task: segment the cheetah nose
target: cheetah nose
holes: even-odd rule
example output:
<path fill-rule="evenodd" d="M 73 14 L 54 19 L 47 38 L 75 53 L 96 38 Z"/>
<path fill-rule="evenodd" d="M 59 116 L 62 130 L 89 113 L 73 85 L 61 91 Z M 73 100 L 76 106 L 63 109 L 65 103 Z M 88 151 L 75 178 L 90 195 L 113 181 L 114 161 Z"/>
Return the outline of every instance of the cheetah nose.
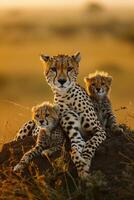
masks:
<path fill-rule="evenodd" d="M 42 120 L 38 121 L 42 124 L 43 124 L 44 120 Z"/>
<path fill-rule="evenodd" d="M 100 90 L 100 88 L 96 88 L 97 92 L 101 91 Z"/>
<path fill-rule="evenodd" d="M 67 81 L 64 79 L 59 79 L 58 82 L 62 85 Z"/>

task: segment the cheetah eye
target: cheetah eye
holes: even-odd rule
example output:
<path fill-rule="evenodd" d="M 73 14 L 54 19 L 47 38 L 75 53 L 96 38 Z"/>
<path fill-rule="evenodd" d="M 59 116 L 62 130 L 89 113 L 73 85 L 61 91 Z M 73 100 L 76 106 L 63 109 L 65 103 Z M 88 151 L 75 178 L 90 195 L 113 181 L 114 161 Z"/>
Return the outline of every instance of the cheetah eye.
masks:
<path fill-rule="evenodd" d="M 72 70 L 73 68 L 72 67 L 68 67 L 67 70 L 68 72 Z"/>
<path fill-rule="evenodd" d="M 102 81 L 102 85 L 105 85 L 104 81 L 103 83 Z"/>
<path fill-rule="evenodd" d="M 54 73 L 55 72 L 57 71 L 56 68 L 56 67 L 52 67 L 51 69 Z"/>
<path fill-rule="evenodd" d="M 40 116 L 37 114 L 34 116 L 38 118 Z"/>
<path fill-rule="evenodd" d="M 46 114 L 45 117 L 48 117 L 49 115 L 50 114 Z"/>

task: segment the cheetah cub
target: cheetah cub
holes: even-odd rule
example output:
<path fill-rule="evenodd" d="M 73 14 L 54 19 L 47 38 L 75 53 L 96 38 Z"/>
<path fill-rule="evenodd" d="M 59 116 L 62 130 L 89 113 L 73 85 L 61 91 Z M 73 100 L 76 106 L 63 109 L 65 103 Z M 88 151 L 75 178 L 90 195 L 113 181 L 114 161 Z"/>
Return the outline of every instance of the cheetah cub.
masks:
<path fill-rule="evenodd" d="M 33 118 L 36 125 L 39 129 L 39 133 L 38 133 L 36 145 L 29 151 L 25 153 L 20 161 L 14 168 L 14 172 L 17 172 L 23 170 L 33 159 L 34 158 L 40 155 L 49 155 L 56 151 L 61 150 L 65 141 L 63 130 L 59 124 L 59 119 L 58 117 L 56 108 L 51 104 L 47 102 L 45 102 L 40 105 L 35 106 L 32 110 L 33 112 Z"/>
<path fill-rule="evenodd" d="M 107 128 L 114 132 L 118 131 L 122 132 L 123 130 L 117 124 L 116 119 L 112 111 L 112 108 L 110 100 L 108 96 L 109 92 L 111 88 L 112 82 L 112 77 L 107 74 L 109 73 L 95 71 L 97 72 L 93 73 L 94 74 L 89 74 L 89 76 L 84 78 L 85 83 L 88 94 L 89 94 L 94 106 L 96 113 L 101 124 L 104 129 L 108 129 Z"/>
<path fill-rule="evenodd" d="M 52 106 L 49 102 L 43 102 L 42 104 L 35 106 L 32 108 L 32 120 L 27 121 L 26 123 L 22 125 L 22 126 L 19 130 L 17 134 L 17 135 L 14 140 L 18 140 L 23 139 L 28 136 L 37 136 L 40 131 L 40 128 L 46 127 L 47 125 L 47 120 L 46 122 L 47 117 L 47 113 L 45 116 L 45 108 L 48 108 Z"/>

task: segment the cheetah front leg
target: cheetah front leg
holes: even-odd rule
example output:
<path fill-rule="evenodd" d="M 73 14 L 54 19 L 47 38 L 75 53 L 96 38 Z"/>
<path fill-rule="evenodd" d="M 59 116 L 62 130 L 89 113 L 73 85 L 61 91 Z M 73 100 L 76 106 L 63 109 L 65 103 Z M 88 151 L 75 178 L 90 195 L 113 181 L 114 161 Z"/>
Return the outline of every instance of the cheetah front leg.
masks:
<path fill-rule="evenodd" d="M 14 139 L 15 140 L 23 139 L 27 136 L 32 135 L 32 131 L 34 130 L 35 126 L 35 122 L 32 120 L 31 120 L 27 122 L 21 127 L 16 136 Z"/>
<path fill-rule="evenodd" d="M 42 157 L 46 157 L 51 164 L 53 165 L 52 162 L 51 157 L 53 153 L 58 151 L 61 150 L 61 146 L 55 146 L 53 147 L 52 147 L 48 149 L 43 150 L 41 153 Z"/>
<path fill-rule="evenodd" d="M 54 146 L 48 149 L 43 150 L 41 154 L 42 156 L 46 156 L 47 157 L 51 156 L 54 152 L 61 151 L 62 147 L 61 145 L 56 145 L 58 146 Z"/>
<path fill-rule="evenodd" d="M 16 172 L 21 171 L 36 157 L 40 155 L 41 155 L 42 152 L 46 149 L 47 149 L 48 145 L 46 139 L 46 130 L 44 129 L 40 129 L 39 135 L 38 135 L 37 139 L 36 146 L 34 147 L 29 151 L 25 153 L 18 164 L 14 167 L 13 171 Z"/>
<path fill-rule="evenodd" d="M 87 176 L 88 171 L 87 173 L 86 167 L 85 169 L 84 166 L 87 166 L 85 161 L 83 157 L 82 159 L 82 152 L 85 145 L 85 142 L 82 137 L 80 131 L 80 119 L 78 115 L 75 112 L 71 111 L 66 111 L 62 114 L 61 123 L 62 127 L 67 134 L 70 140 L 71 144 L 71 158 L 75 165 L 77 169 L 78 174 L 82 179 L 84 174 L 84 176 Z"/>
<path fill-rule="evenodd" d="M 14 170 L 13 168 L 14 172 L 22 171 L 26 166 L 28 166 L 29 163 L 36 157 L 41 154 L 43 150 L 42 146 L 37 145 L 29 151 L 25 153 L 21 160 L 20 161 L 14 168 Z"/>

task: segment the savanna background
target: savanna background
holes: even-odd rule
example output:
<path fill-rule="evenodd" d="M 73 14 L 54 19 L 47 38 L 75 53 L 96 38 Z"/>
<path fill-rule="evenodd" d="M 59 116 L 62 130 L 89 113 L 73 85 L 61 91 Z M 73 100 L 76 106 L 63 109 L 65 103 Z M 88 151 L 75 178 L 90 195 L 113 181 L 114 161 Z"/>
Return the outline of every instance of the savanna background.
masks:
<path fill-rule="evenodd" d="M 47 84 L 43 75 L 43 67 L 39 59 L 39 54 L 44 53 L 50 55 L 54 55 L 62 53 L 72 54 L 80 50 L 82 59 L 80 65 L 80 71 L 78 81 L 84 87 L 83 78 L 89 73 L 98 70 L 103 70 L 109 72 L 113 77 L 113 84 L 111 94 L 111 98 L 113 105 L 113 109 L 120 123 L 124 123 L 134 128 L 134 67 L 134 6 L 133 1 L 112 1 L 108 0 L 96 1 L 84 0 L 66 1 L 58 0 L 44 1 L 38 0 L 18 2 L 14 0 L 0 2 L 0 143 L 11 140 L 15 135 L 19 127 L 27 120 L 31 118 L 31 107 L 45 100 L 53 101 L 53 95 L 50 88 Z"/>
<path fill-rule="evenodd" d="M 130 0 L 37 0 L 25 0 L 21 1 L 13 0 L 4 0 L 0 2 L 0 150 L 0 199 L 3 200 L 51 200 L 90 200 L 130 200 L 134 199 L 134 132 L 134 32 L 134 1 Z M 24 171 L 23 174 L 15 174 L 12 169 L 19 161 L 24 153 L 30 149 L 35 144 L 35 140 L 29 137 L 25 140 L 3 144 L 12 140 L 19 128 L 23 123 L 31 118 L 31 106 L 47 100 L 53 102 L 53 94 L 46 82 L 43 73 L 43 66 L 39 58 L 41 53 L 50 55 L 65 54 L 73 54 L 77 51 L 81 51 L 81 60 L 78 81 L 84 87 L 83 77 L 96 70 L 101 70 L 109 72 L 113 77 L 113 83 L 111 93 L 111 99 L 114 111 L 117 117 L 118 122 L 124 127 L 124 133 L 116 134 L 108 133 L 107 139 L 96 152 L 91 165 L 90 173 L 87 185 L 78 178 L 75 167 L 70 165 L 70 160 L 65 158 L 63 149 L 60 157 L 53 161 L 40 157 L 31 163 L 28 171 Z"/>

